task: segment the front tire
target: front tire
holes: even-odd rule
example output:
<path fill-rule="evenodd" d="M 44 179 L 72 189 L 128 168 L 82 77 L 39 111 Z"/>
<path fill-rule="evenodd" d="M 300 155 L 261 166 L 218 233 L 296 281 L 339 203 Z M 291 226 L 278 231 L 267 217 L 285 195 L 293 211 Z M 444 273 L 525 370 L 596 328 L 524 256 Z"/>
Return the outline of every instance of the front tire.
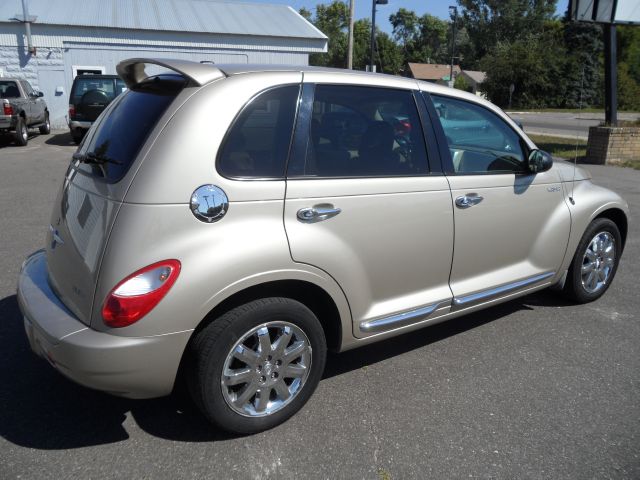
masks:
<path fill-rule="evenodd" d="M 49 114 L 47 111 L 45 114 L 45 120 L 44 125 L 40 126 L 39 129 L 40 134 L 46 135 L 50 134 L 51 129 L 50 126 Z"/>
<path fill-rule="evenodd" d="M 323 373 L 326 359 L 326 341 L 322 327 L 315 314 L 304 305 L 292 299 L 276 297 L 257 300 L 238 307 L 217 318 L 196 335 L 190 347 L 190 362 L 187 374 L 188 387 L 194 400 L 208 420 L 218 427 L 233 433 L 250 434 L 266 430 L 284 422 L 302 408 L 315 390 Z"/>
<path fill-rule="evenodd" d="M 25 121 L 22 117 L 18 117 L 16 124 L 15 131 L 15 141 L 17 145 L 22 146 L 26 146 L 28 142 L 28 131 L 27 126 Z"/>
<path fill-rule="evenodd" d="M 622 251 L 622 239 L 617 225 L 612 221 L 606 218 L 600 218 L 593 221 L 586 230 L 579 244 L 569 269 L 564 289 L 564 293 L 571 299 L 578 303 L 585 303 L 593 301 L 601 297 L 608 289 L 616 273 Z"/>

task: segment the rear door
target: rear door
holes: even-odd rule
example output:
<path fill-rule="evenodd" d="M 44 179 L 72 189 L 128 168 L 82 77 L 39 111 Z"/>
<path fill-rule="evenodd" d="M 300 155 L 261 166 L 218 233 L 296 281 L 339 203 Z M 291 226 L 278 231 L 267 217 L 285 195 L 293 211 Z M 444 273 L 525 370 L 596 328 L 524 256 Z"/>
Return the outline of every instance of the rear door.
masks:
<path fill-rule="evenodd" d="M 94 125 L 79 148 L 77 153 L 85 155 L 91 153 L 101 160 L 102 164 L 90 164 L 74 159 L 69 166 L 53 209 L 46 248 L 50 283 L 68 308 L 82 321 L 88 324 L 90 320 L 93 297 L 101 260 L 108 236 L 132 176 L 128 174 L 140 151 L 156 124 L 183 86 L 184 81 L 168 81 L 149 83 L 127 93 L 114 102 L 98 124 Z"/>
<path fill-rule="evenodd" d="M 292 157 L 289 164 L 284 219 L 292 256 L 295 261 L 313 265 L 329 273 L 342 287 L 350 304 L 354 325 L 354 335 L 360 337 L 394 329 L 441 315 L 448 310 L 451 297 L 448 281 L 453 250 L 453 224 L 451 198 L 446 178 L 429 165 L 427 151 L 437 156 L 421 127 L 420 112 L 412 91 L 407 89 L 324 84 L 319 82 L 315 86 L 305 83 L 302 108 L 299 115 Z"/>

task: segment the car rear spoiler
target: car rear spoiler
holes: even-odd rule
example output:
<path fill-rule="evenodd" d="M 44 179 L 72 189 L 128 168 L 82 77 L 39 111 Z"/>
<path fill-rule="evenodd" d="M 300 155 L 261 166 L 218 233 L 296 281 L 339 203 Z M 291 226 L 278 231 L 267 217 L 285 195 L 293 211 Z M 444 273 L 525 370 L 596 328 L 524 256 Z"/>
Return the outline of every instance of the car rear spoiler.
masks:
<path fill-rule="evenodd" d="M 118 74 L 124 81 L 128 87 L 132 87 L 149 77 L 145 72 L 145 64 L 149 64 L 161 66 L 174 71 L 184 76 L 199 86 L 205 85 L 215 80 L 225 77 L 224 73 L 214 65 L 182 60 L 143 58 L 131 58 L 118 63 L 116 69 Z"/>

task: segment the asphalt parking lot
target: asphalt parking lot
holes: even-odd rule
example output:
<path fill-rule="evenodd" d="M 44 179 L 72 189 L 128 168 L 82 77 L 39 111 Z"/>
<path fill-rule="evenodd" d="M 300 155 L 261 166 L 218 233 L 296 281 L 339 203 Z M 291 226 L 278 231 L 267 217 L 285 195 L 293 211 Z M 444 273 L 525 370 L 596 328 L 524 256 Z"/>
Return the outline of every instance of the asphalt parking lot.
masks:
<path fill-rule="evenodd" d="M 138 401 L 120 399 L 74 385 L 29 351 L 16 301 L 15 286 L 20 265 L 25 256 L 43 245 L 54 196 L 74 148 L 67 134 L 33 137 L 26 148 L 0 142 L 0 419 L 0 478 L 47 478 L 232 478 L 423 479 L 478 478 L 531 479 L 640 478 L 640 263 L 640 171 L 613 167 L 589 166 L 595 182 L 620 192 L 632 207 L 629 238 L 618 274 L 609 292 L 596 303 L 580 306 L 568 304 L 550 292 L 541 292 L 481 312 L 371 346 L 330 357 L 324 379 L 303 411 L 276 429 L 249 437 L 234 437 L 212 430 L 187 401 L 178 398 Z"/>

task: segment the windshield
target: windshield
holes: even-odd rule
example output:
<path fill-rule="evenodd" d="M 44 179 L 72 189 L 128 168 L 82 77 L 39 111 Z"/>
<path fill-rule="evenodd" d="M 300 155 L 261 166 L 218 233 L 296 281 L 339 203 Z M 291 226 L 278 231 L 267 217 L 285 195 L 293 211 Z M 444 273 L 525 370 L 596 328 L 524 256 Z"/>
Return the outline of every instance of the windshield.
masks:
<path fill-rule="evenodd" d="M 76 159 L 81 158 L 93 160 L 81 163 L 79 168 L 87 173 L 103 177 L 112 182 L 120 180 L 127 172 L 159 119 L 184 85 L 184 78 L 170 75 L 152 78 L 138 85 L 117 99 L 92 128 L 79 149 Z"/>
<path fill-rule="evenodd" d="M 20 92 L 17 85 L 15 81 L 0 81 L 0 98 L 20 98 Z"/>

